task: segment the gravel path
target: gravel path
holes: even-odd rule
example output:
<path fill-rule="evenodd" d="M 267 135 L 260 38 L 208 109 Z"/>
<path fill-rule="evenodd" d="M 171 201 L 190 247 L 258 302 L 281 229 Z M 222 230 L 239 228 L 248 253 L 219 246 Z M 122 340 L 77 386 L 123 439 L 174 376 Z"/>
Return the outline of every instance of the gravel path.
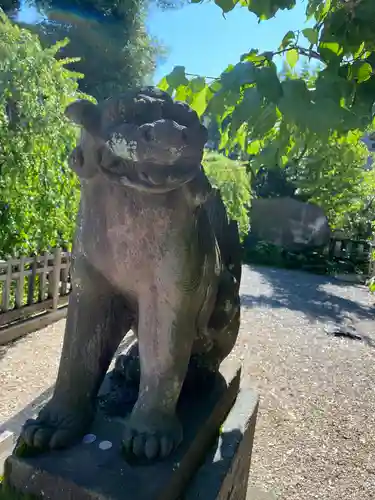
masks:
<path fill-rule="evenodd" d="M 375 494 L 375 312 L 369 295 L 364 287 L 347 285 L 309 274 L 258 267 L 244 269 L 242 291 L 243 306 L 241 336 L 233 356 L 240 357 L 244 363 L 244 383 L 259 388 L 261 403 L 256 432 L 251 477 L 251 485 L 274 493 L 276 498 L 288 500 L 374 500 Z M 0 422 L 8 419 L 48 388 L 55 381 L 64 326 L 64 320 L 50 327 L 31 335 L 0 351 Z M 364 337 L 364 342 L 329 336 L 324 329 L 327 323 L 351 325 Z"/>
<path fill-rule="evenodd" d="M 246 383 L 258 386 L 261 394 L 261 404 L 256 433 L 251 478 L 252 482 L 264 489 L 275 492 L 277 498 L 288 500 L 370 500 L 375 498 L 375 349 L 364 342 L 332 337 L 325 334 L 324 327 L 328 322 L 352 324 L 359 333 L 375 340 L 375 309 L 371 307 L 371 298 L 364 287 L 347 285 L 310 274 L 265 268 L 245 271 L 242 289 L 243 316 L 241 336 L 236 352 L 244 359 Z"/>

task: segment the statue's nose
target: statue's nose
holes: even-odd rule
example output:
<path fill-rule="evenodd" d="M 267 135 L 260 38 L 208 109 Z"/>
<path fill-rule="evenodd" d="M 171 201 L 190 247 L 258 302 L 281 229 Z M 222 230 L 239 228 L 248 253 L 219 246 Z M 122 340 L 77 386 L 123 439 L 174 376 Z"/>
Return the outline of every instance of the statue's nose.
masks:
<path fill-rule="evenodd" d="M 182 146 L 189 142 L 189 133 L 188 128 L 170 120 L 166 120 L 158 120 L 153 123 L 146 123 L 139 127 L 139 131 L 143 140 L 149 143 L 153 142 L 162 147 L 168 144 L 172 146 Z"/>

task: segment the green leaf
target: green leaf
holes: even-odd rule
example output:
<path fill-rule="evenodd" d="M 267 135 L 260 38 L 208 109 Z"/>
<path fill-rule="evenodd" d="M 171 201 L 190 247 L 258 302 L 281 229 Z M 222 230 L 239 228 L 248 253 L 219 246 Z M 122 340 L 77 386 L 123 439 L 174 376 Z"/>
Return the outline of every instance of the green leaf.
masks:
<path fill-rule="evenodd" d="M 191 90 L 188 86 L 184 85 L 181 85 L 175 89 L 174 99 L 180 101 L 188 103 L 190 103 L 191 96 L 192 94 Z M 165 90 L 169 93 L 171 88 L 173 94 L 173 90 L 172 87 L 167 87 L 169 88 Z"/>
<path fill-rule="evenodd" d="M 226 148 L 229 141 L 229 129 L 227 128 L 221 135 L 220 142 L 218 148 L 220 150 L 222 150 Z"/>
<path fill-rule="evenodd" d="M 258 90 L 260 94 L 270 101 L 277 103 L 282 94 L 282 88 L 278 77 L 276 71 L 273 67 L 264 67 L 256 71 L 255 78 Z"/>
<path fill-rule="evenodd" d="M 264 54 L 259 54 L 259 51 L 256 49 L 251 49 L 249 52 L 241 55 L 240 60 L 241 62 L 245 62 L 247 61 L 258 64 L 266 61 L 266 58 Z"/>
<path fill-rule="evenodd" d="M 253 87 L 245 89 L 243 98 L 240 102 L 235 108 L 232 115 L 231 130 L 231 136 L 233 137 L 234 134 L 245 121 L 250 122 L 255 121 L 259 114 L 261 108 L 262 102 L 261 97 L 256 87 Z"/>
<path fill-rule="evenodd" d="M 291 42 L 295 40 L 295 33 L 292 31 L 288 31 L 284 37 L 280 45 L 280 49 L 283 49 L 287 47 L 291 44 Z"/>
<path fill-rule="evenodd" d="M 318 30 L 311 28 L 306 28 L 302 30 L 303 35 L 305 36 L 310 43 L 314 45 L 318 43 L 319 38 L 319 34 Z"/>
<path fill-rule="evenodd" d="M 314 15 L 317 15 L 317 10 L 324 0 L 309 0 L 307 6 L 306 11 L 306 15 L 308 19 Z"/>
<path fill-rule="evenodd" d="M 242 151 L 245 151 L 247 142 L 247 137 L 248 133 L 247 132 L 247 128 L 246 124 L 243 124 L 240 128 L 235 138 L 236 145 L 237 143 Z"/>
<path fill-rule="evenodd" d="M 176 66 L 169 75 L 166 76 L 166 78 L 168 85 L 175 89 L 181 85 L 187 85 L 189 82 L 186 76 L 185 71 L 185 67 L 183 66 Z"/>
<path fill-rule="evenodd" d="M 335 60 L 339 58 L 343 55 L 343 49 L 341 45 L 337 42 L 331 41 L 324 41 L 326 42 L 321 42 L 318 47 L 319 52 L 323 59 L 328 62 L 331 61 Z"/>
<path fill-rule="evenodd" d="M 317 17 L 316 17 L 318 21 L 322 21 L 329 12 L 331 7 L 331 0 L 324 0 L 324 2 L 318 7 L 317 12 Z"/>
<path fill-rule="evenodd" d="M 293 123 L 296 123 L 304 127 L 306 126 L 306 113 L 311 104 L 310 94 L 305 82 L 301 79 L 296 79 L 292 80 L 285 80 L 282 84 L 283 95 L 278 104 L 279 109 L 287 120 Z"/>
<path fill-rule="evenodd" d="M 293 68 L 297 63 L 299 59 L 299 55 L 297 50 L 296 49 L 292 49 L 286 52 L 286 59 L 290 67 Z"/>
<path fill-rule="evenodd" d="M 247 153 L 250 155 L 258 155 L 261 149 L 261 143 L 259 140 L 255 140 L 250 142 L 247 148 Z"/>
<path fill-rule="evenodd" d="M 277 120 L 277 116 L 276 107 L 272 102 L 265 107 L 261 111 L 254 125 L 251 135 L 252 137 L 261 139 L 274 127 Z"/>
<path fill-rule="evenodd" d="M 356 75 L 358 83 L 360 83 L 368 80 L 372 75 L 373 69 L 372 71 L 372 66 L 368 63 L 362 63 L 364 64 L 360 64 L 360 65 L 356 72 Z"/>
<path fill-rule="evenodd" d="M 204 89 L 206 85 L 205 78 L 203 77 L 196 77 L 190 81 L 189 87 L 190 87 L 193 93 L 199 92 L 203 90 Z"/>
<path fill-rule="evenodd" d="M 364 41 L 363 43 L 362 41 L 361 43 L 353 55 L 354 57 L 354 59 L 356 59 L 361 56 L 364 51 L 365 45 Z"/>
<path fill-rule="evenodd" d="M 197 113 L 199 117 L 203 115 L 207 108 L 207 105 L 210 94 L 211 94 L 209 89 L 206 85 L 202 90 L 194 95 L 193 96 L 191 100 L 190 105 Z"/>
<path fill-rule="evenodd" d="M 229 89 L 238 88 L 245 84 L 249 84 L 254 83 L 255 75 L 254 66 L 252 62 L 247 61 L 245 62 L 241 62 L 236 64 L 232 69 L 221 74 L 221 81 L 224 88 Z"/>
<path fill-rule="evenodd" d="M 214 0 L 216 5 L 218 5 L 222 10 L 225 13 L 229 12 L 234 9 L 235 5 L 237 4 L 238 0 Z"/>
<path fill-rule="evenodd" d="M 161 89 L 162 91 L 166 91 L 168 89 L 169 85 L 166 77 L 163 77 L 157 85 L 157 87 Z"/>
<path fill-rule="evenodd" d="M 209 103 L 209 108 L 208 112 L 213 115 L 216 116 L 220 116 L 224 114 L 225 107 L 226 101 L 226 93 L 225 91 L 221 89 L 213 95 L 213 96 Z"/>
<path fill-rule="evenodd" d="M 327 138 L 330 131 L 339 128 L 340 124 L 344 117 L 344 111 L 337 102 L 329 98 L 323 98 L 317 99 L 306 111 L 306 123 L 308 128 L 323 137 Z M 322 120 L 322 116 L 324 116 L 324 120 Z"/>
<path fill-rule="evenodd" d="M 294 7 L 296 3 L 296 0 L 248 0 L 248 9 L 259 17 L 260 20 L 268 19 L 274 16 L 279 9 L 290 9 Z"/>

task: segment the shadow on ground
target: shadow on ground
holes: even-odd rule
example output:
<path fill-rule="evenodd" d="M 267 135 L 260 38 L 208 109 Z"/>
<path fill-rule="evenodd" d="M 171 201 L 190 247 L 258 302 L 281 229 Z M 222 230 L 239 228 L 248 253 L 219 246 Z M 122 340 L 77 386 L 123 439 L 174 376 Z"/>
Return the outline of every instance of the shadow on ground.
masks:
<path fill-rule="evenodd" d="M 250 281 L 242 288 L 242 305 L 246 307 L 267 307 L 275 309 L 286 308 L 303 314 L 311 321 L 328 321 L 337 324 L 347 324 L 348 320 L 354 321 L 371 320 L 375 319 L 375 307 L 369 304 L 369 297 L 366 287 L 344 283 L 334 279 L 315 275 L 298 271 L 294 271 L 257 266 L 250 268 L 252 275 L 258 274 L 258 284 Z"/>

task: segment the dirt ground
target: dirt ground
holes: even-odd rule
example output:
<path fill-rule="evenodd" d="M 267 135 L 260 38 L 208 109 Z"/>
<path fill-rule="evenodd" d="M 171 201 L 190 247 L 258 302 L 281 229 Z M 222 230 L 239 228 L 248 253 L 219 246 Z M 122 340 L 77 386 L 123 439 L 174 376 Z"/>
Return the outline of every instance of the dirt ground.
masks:
<path fill-rule="evenodd" d="M 242 287 L 242 319 L 240 339 L 232 356 L 242 359 L 244 367 L 244 383 L 259 389 L 261 401 L 256 431 L 250 482 L 251 486 L 273 493 L 277 499 L 294 500 L 374 500 L 375 494 L 375 307 L 365 287 L 351 285 L 304 273 L 258 267 L 244 269 Z M 0 351 L 0 423 L 8 420 L 53 384 L 56 376 L 65 321 L 60 322 L 29 336 Z M 328 335 L 324 328 L 330 325 L 351 326 L 362 336 L 362 341 Z"/>

